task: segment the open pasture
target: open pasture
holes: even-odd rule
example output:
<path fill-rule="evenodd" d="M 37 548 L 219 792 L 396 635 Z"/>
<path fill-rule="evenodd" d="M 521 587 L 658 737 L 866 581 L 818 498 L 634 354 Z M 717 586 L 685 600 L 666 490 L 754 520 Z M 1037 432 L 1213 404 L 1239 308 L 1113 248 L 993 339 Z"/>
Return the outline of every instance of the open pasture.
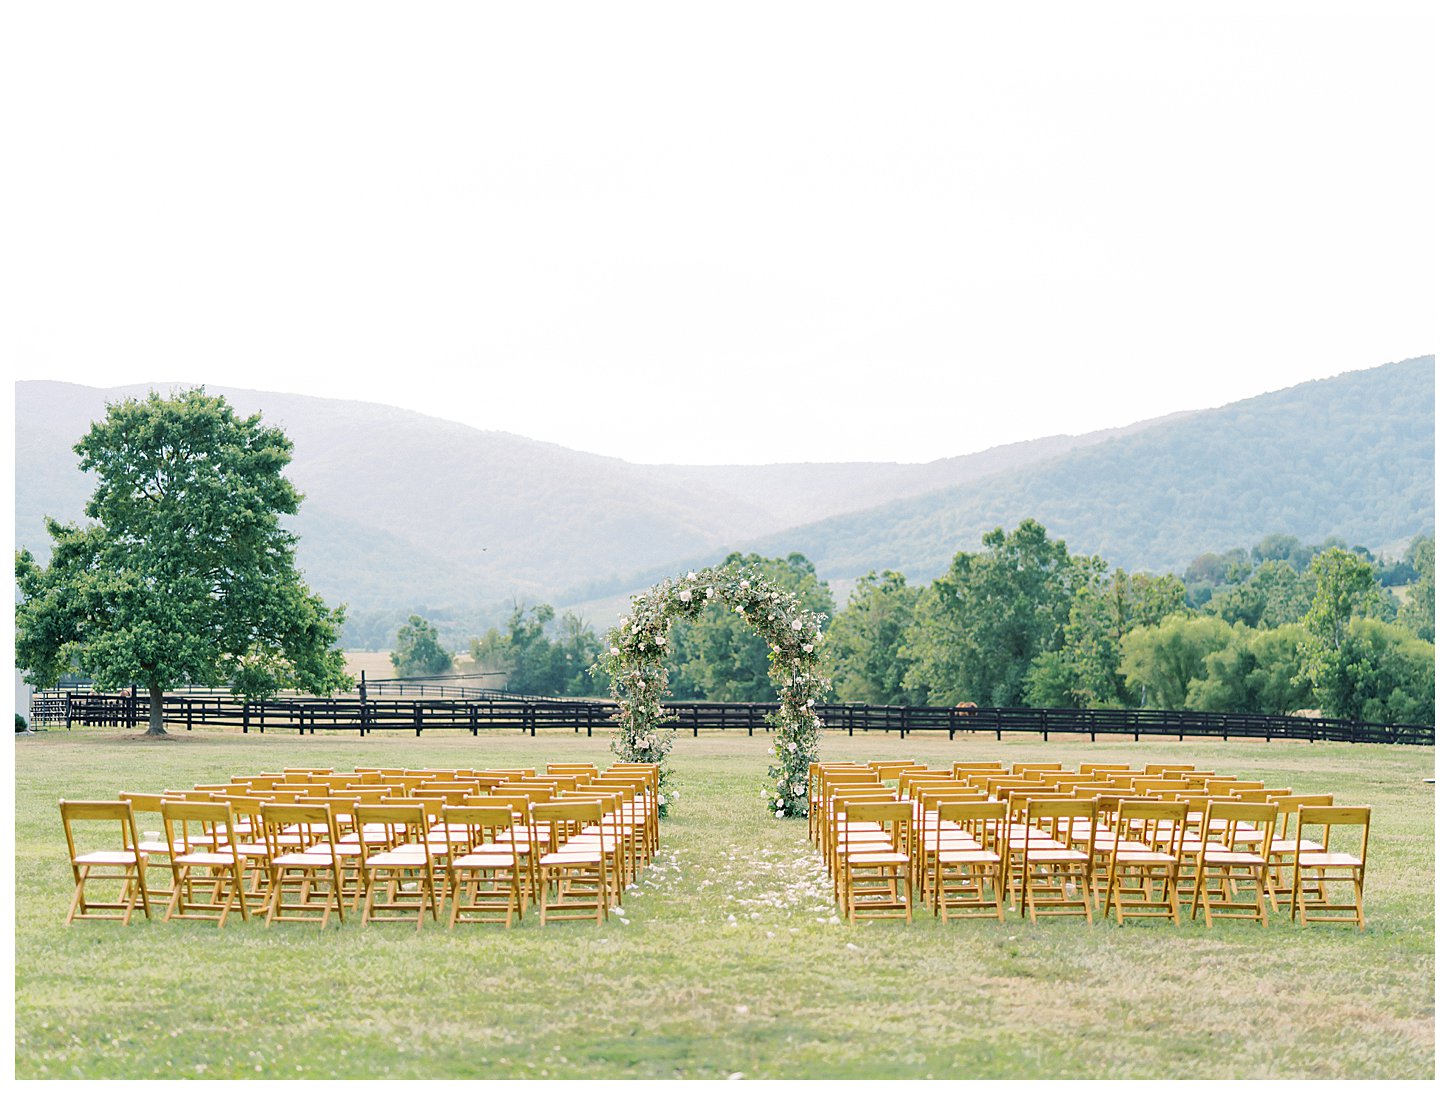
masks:
<path fill-rule="evenodd" d="M 1433 1074 L 1434 844 L 1433 749 L 1403 747 L 1144 741 L 828 737 L 822 759 L 1183 762 L 1374 807 L 1366 896 L 1368 929 L 1292 925 L 1283 910 L 1264 929 L 1250 922 L 1132 923 L 938 921 L 921 909 L 913 923 L 841 924 L 805 821 L 775 821 L 759 799 L 770 739 L 717 735 L 678 739 L 672 760 L 682 797 L 662 827 L 663 851 L 607 924 L 538 924 L 536 913 L 516 928 L 345 924 L 341 929 L 294 924 L 161 922 L 63 924 L 72 888 L 56 801 L 180 787 L 291 765 L 477 766 L 609 759 L 607 740 L 564 733 L 446 738 L 185 734 L 157 742 L 107 730 L 45 733 L 16 740 L 16 1076 L 23 1078 L 724 1078 L 738 1073 L 748 1078 L 1430 1078 Z"/>

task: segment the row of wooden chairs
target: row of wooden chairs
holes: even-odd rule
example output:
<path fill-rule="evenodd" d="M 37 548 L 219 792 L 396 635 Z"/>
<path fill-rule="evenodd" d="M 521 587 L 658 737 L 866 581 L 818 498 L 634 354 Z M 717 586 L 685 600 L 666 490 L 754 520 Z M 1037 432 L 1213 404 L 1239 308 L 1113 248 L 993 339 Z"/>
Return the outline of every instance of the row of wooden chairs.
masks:
<path fill-rule="evenodd" d="M 76 888 L 67 919 L 131 919 L 137 904 L 149 919 L 153 901 L 164 900 L 166 919 L 207 919 L 224 926 L 229 914 L 326 923 L 359 911 L 363 923 L 400 919 L 421 924 L 445 911 L 450 929 L 459 922 L 515 923 L 535 904 L 541 921 L 588 918 L 602 923 L 659 848 L 657 766 L 618 764 L 602 772 L 592 765 L 550 764 L 542 775 L 532 770 L 293 769 L 154 794 L 123 792 L 116 801 L 59 803 Z M 97 847 L 78 840 L 79 831 L 92 821 L 119 826 L 119 837 Z M 158 830 L 140 833 L 136 816 L 160 818 Z M 156 887 L 151 876 L 164 867 L 170 885 Z M 110 887 L 104 898 L 94 897 L 95 886 Z"/>
<path fill-rule="evenodd" d="M 1364 927 L 1363 886 L 1371 808 L 1334 806 L 1332 795 L 1305 795 L 1190 769 L 1134 771 L 1125 766 L 1071 773 L 1057 765 L 1015 767 L 974 762 L 936 771 L 908 760 L 866 764 L 814 764 L 810 774 L 811 833 L 835 882 L 837 900 L 849 921 L 864 916 L 911 918 L 913 902 L 926 903 L 939 916 L 1004 916 L 1004 906 L 1013 905 L 1025 916 L 1070 914 L 1091 919 L 1095 908 L 1111 911 L 1120 924 L 1127 917 L 1161 917 L 1178 923 L 1180 905 L 1188 905 L 1190 918 L 1252 918 L 1263 924 L 1284 899 L 1297 921 L 1348 921 Z"/>

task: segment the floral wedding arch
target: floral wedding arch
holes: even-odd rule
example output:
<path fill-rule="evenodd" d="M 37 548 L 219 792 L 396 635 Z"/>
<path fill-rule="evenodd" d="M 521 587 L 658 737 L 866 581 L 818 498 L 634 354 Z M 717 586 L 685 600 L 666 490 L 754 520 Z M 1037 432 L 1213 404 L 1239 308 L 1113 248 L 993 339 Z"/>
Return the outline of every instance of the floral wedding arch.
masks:
<path fill-rule="evenodd" d="M 780 708 L 766 718 L 774 736 L 774 760 L 761 793 L 775 817 L 802 817 L 807 813 L 809 765 L 817 759 L 821 721 L 814 708 L 830 686 L 821 673 L 820 653 L 824 616 L 801 608 L 797 595 L 772 583 L 757 566 L 728 564 L 666 580 L 633 599 L 630 614 L 608 633 L 609 648 L 598 663 L 611 679 L 611 695 L 621 704 L 611 749 L 623 761 L 661 764 L 661 813 L 679 793 L 668 789 L 669 770 L 664 766 L 676 732 L 662 725 L 668 676 L 666 664 L 671 622 L 696 617 L 707 605 L 719 603 L 741 616 L 769 645 L 769 677 L 779 690 Z"/>

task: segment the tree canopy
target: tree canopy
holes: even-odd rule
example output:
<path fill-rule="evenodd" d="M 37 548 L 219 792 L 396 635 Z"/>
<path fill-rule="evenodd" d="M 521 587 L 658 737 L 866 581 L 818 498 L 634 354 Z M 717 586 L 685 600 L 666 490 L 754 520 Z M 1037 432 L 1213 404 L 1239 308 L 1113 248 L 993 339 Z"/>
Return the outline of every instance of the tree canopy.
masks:
<path fill-rule="evenodd" d="M 351 685 L 335 642 L 344 617 L 308 590 L 294 564 L 296 537 L 281 527 L 279 517 L 296 513 L 301 497 L 283 474 L 293 448 L 282 430 L 262 425 L 259 415 L 240 420 L 225 401 L 194 388 L 167 399 L 153 392 L 146 399 L 115 402 L 75 446 L 81 468 L 97 475 L 97 487 L 85 510 L 89 525 L 46 522 L 53 546 L 48 565 L 39 565 L 28 548 L 17 552 L 16 664 L 34 685 L 51 686 L 62 673 L 78 670 L 106 690 L 143 685 L 151 698 L 149 734 L 162 734 L 161 693 L 180 684 L 229 684 L 236 693 L 256 699 L 293 686 L 321 695 Z"/>
<path fill-rule="evenodd" d="M 1049 539 L 1043 525 L 1028 518 L 1009 534 L 999 527 L 983 536 L 984 552 L 956 554 L 948 573 L 934 582 L 917 601 L 915 623 L 906 646 L 914 664 L 904 680 L 908 687 L 924 687 L 932 703 L 969 701 L 998 707 L 1022 704 L 1030 665 L 1041 652 L 1059 649 L 1075 593 L 1085 580 L 1082 563 L 1071 558 L 1063 541 Z"/>
<path fill-rule="evenodd" d="M 592 628 L 574 614 L 566 612 L 560 620 L 551 604 L 537 604 L 528 609 L 516 604 L 504 629 L 493 628 L 471 643 L 472 655 L 479 663 L 497 667 L 506 673 L 506 688 L 519 693 L 547 696 L 590 696 L 599 690 L 589 671 L 603 649 L 603 644 Z"/>
<path fill-rule="evenodd" d="M 408 622 L 398 630 L 394 649 L 390 659 L 397 672 L 403 676 L 431 676 L 445 673 L 453 664 L 453 656 L 439 643 L 437 630 L 423 617 L 415 614 L 410 616 Z"/>
<path fill-rule="evenodd" d="M 770 702 L 779 692 L 770 675 L 770 651 L 758 632 L 721 603 L 711 603 L 690 618 L 676 621 L 672 627 L 668 671 L 672 696 L 681 699 L 707 699 L 724 702 Z M 817 576 L 814 566 L 805 556 L 795 552 L 783 558 L 763 558 L 757 554 L 729 553 L 719 567 L 757 570 L 779 590 L 794 595 L 801 610 L 829 619 L 836 609 L 830 590 Z"/>

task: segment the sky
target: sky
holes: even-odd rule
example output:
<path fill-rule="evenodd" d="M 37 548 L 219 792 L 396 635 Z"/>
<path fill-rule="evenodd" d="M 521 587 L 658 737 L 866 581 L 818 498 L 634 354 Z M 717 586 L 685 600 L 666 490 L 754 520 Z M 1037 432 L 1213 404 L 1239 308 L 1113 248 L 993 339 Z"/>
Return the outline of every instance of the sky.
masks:
<path fill-rule="evenodd" d="M 925 461 L 1048 434 L 1087 432 L 1432 352 L 1436 36 L 1429 3 L 757 4 L 10 4 L 0 50 L 7 170 L 0 340 L 15 377 L 106 385 L 197 382 L 381 402 L 638 462 Z"/>

